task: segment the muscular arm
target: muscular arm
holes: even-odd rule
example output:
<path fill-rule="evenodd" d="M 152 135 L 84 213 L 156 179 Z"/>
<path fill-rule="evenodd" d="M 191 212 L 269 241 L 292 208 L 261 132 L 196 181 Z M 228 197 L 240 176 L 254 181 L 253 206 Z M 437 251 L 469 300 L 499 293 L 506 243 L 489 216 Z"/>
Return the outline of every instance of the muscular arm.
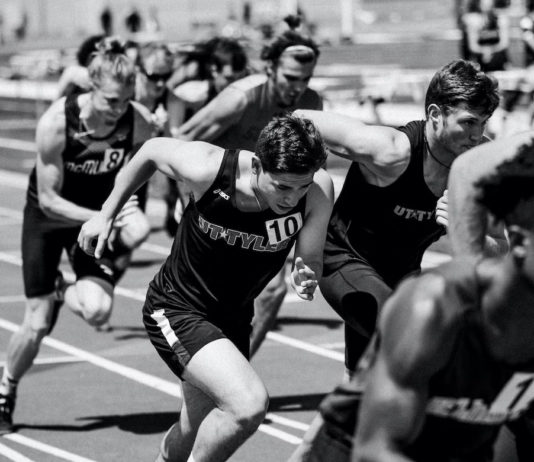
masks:
<path fill-rule="evenodd" d="M 237 89 L 229 87 L 224 90 L 207 105 L 199 111 L 176 131 L 176 137 L 182 140 L 187 141 L 197 140 L 200 141 L 211 141 L 223 133 L 231 126 L 238 122 L 246 105 L 246 98 L 244 93 Z"/>
<path fill-rule="evenodd" d="M 81 247 L 89 253 L 94 250 L 95 257 L 99 258 L 104 248 L 115 218 L 130 196 L 140 187 L 158 170 L 165 174 L 178 180 L 182 180 L 197 198 L 201 197 L 216 177 L 224 151 L 223 149 L 204 143 L 196 142 L 189 143 L 170 138 L 154 138 L 145 143 L 117 178 L 115 185 L 110 195 L 103 205 L 100 213 L 91 220 L 83 225 L 78 241 Z M 98 236 L 98 243 L 95 250 L 92 240 Z"/>
<path fill-rule="evenodd" d="M 532 140 L 534 132 L 525 132 L 475 147 L 459 157 L 454 161 L 449 178 L 448 192 L 449 210 L 449 234 L 453 252 L 457 254 L 478 256 L 484 253 L 490 255 L 504 253 L 508 247 L 503 227 L 493 228 L 488 227 L 488 213 L 477 201 L 477 191 L 475 185 L 478 180 L 496 171 L 497 167 L 504 161 L 514 156 L 518 147 Z"/>
<path fill-rule="evenodd" d="M 379 328 L 381 341 L 377 355 L 369 373 L 359 413 L 359 418 L 354 443 L 352 462 L 404 462 L 409 461 L 405 454 L 405 448 L 420 434 L 425 418 L 425 411 L 428 399 L 428 386 L 433 374 L 442 367 L 450 353 L 454 339 L 454 333 L 447 318 L 446 310 L 439 308 L 438 298 L 444 290 L 442 277 L 435 275 L 425 275 L 419 279 L 406 282 L 385 305 L 381 318 Z"/>
<path fill-rule="evenodd" d="M 396 178 L 403 172 L 409 163 L 410 155 L 410 144 L 408 138 L 404 133 L 390 127 L 367 125 L 357 119 L 339 114 L 321 111 L 297 110 L 294 114 L 311 120 L 316 126 L 333 153 L 350 160 L 364 165 L 370 173 L 376 177 L 375 184 L 387 183 Z"/>
<path fill-rule="evenodd" d="M 323 252 L 329 218 L 332 210 L 334 198 L 333 184 L 331 179 L 325 171 L 321 169 L 315 174 L 314 181 L 308 192 L 306 201 L 307 207 L 307 211 L 304 221 L 304 225 L 297 238 L 294 258 L 301 257 L 304 263 L 314 271 L 316 280 L 320 279 L 322 275 L 323 256 Z"/>
<path fill-rule="evenodd" d="M 66 134 L 65 129 L 66 123 L 64 111 L 64 99 L 62 98 L 54 103 L 44 114 L 38 123 L 36 132 L 37 158 L 36 162 L 37 184 L 39 204 L 42 210 L 48 217 L 64 222 L 69 225 L 78 225 L 90 219 L 96 212 L 76 204 L 63 198 L 60 194 L 63 183 L 63 163 L 62 154 L 65 147 Z"/>

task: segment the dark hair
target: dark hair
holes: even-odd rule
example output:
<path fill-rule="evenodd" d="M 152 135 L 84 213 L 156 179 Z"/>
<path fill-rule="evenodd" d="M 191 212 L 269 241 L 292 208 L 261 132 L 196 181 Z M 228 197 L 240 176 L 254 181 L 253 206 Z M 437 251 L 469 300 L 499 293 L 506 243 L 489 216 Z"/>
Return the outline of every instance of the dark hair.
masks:
<path fill-rule="evenodd" d="M 236 73 L 242 71 L 248 66 L 248 60 L 246 52 L 242 45 L 235 39 L 223 37 L 215 37 L 206 42 L 205 46 L 207 50 L 208 57 L 208 61 L 210 64 L 215 66 L 218 71 L 221 71 L 224 65 L 228 63 Z"/>
<path fill-rule="evenodd" d="M 273 118 L 261 132 L 257 141 L 255 152 L 260 160 L 263 171 L 274 173 L 287 173 L 302 174 L 317 170 L 324 164 L 327 154 L 325 146 L 321 136 L 310 120 L 288 114 Z"/>
<path fill-rule="evenodd" d="M 136 72 L 134 63 L 125 53 L 124 43 L 118 37 L 106 37 L 97 44 L 97 50 L 94 54 L 88 67 L 90 80 L 98 88 L 105 74 L 112 79 L 127 85 L 134 85 Z"/>
<path fill-rule="evenodd" d="M 94 35 L 87 38 L 81 43 L 76 53 L 76 58 L 79 65 L 84 67 L 88 66 L 92 58 L 93 53 L 97 51 L 97 45 L 105 36 L 101 34 L 97 35 Z"/>
<path fill-rule="evenodd" d="M 290 47 L 300 45 L 309 49 L 309 51 L 304 50 L 293 55 L 296 60 L 302 63 L 308 63 L 318 59 L 320 52 L 318 46 L 311 38 L 304 36 L 293 30 L 288 30 L 277 37 L 268 45 L 264 46 L 259 57 L 265 61 L 270 61 L 274 64 L 276 64 L 285 50 Z"/>
<path fill-rule="evenodd" d="M 425 102 L 425 111 L 428 116 L 428 107 L 432 104 L 436 104 L 446 112 L 461 104 L 465 104 L 471 109 L 479 110 L 486 114 L 491 115 L 497 107 L 499 103 L 498 83 L 494 78 L 481 71 L 479 65 L 469 61 L 459 59 L 451 62 L 438 71 L 432 78 L 426 93 Z"/>
<path fill-rule="evenodd" d="M 478 194 L 477 199 L 479 203 L 486 207 L 495 218 L 508 224 L 515 224 L 534 230 L 534 139 L 529 143 L 520 146 L 516 155 L 498 166 L 495 173 L 483 178 L 476 183 Z"/>

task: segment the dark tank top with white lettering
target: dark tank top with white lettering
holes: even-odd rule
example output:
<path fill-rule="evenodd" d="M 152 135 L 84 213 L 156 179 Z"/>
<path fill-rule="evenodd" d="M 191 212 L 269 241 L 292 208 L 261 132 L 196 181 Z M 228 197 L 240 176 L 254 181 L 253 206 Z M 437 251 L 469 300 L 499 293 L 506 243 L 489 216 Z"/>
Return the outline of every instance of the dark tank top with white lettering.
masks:
<path fill-rule="evenodd" d="M 216 313 L 226 307 L 235 313 L 244 308 L 248 309 L 252 301 L 283 266 L 304 220 L 306 196 L 302 198 L 294 209 L 281 216 L 270 209 L 256 212 L 245 212 L 238 209 L 236 203 L 236 178 L 240 151 L 226 150 L 217 176 L 213 183 L 199 200 L 189 202 L 181 221 L 169 257 L 151 283 L 151 288 L 172 300 L 169 309 L 175 304 L 183 308 L 197 310 L 205 314 Z"/>
<path fill-rule="evenodd" d="M 454 340 L 448 359 L 429 381 L 424 423 L 417 438 L 404 448 L 404 453 L 412 460 L 419 462 L 490 462 L 493 445 L 502 425 L 515 421 L 532 407 L 534 396 L 534 363 L 513 367 L 497 360 L 490 353 L 483 325 L 484 315 L 481 309 L 481 283 L 477 276 L 475 259 L 459 258 L 425 272 L 442 275 L 446 288 L 436 310 L 448 311 L 440 316 L 448 319 L 449 329 Z M 353 435 L 358 416 L 358 411 L 362 392 L 365 388 L 365 371 L 373 363 L 375 341 L 360 363 L 358 370 L 362 380 L 354 379 L 337 387 L 319 406 L 325 421 L 349 435 Z"/>
<path fill-rule="evenodd" d="M 408 136 L 411 148 L 411 156 L 409 164 L 404 173 L 390 185 L 383 187 L 376 186 L 367 182 L 360 169 L 360 165 L 354 161 L 350 167 L 341 192 L 335 204 L 329 226 L 325 251 L 325 274 L 336 269 L 347 261 L 347 253 L 354 255 L 370 264 L 392 284 L 410 272 L 419 270 L 423 254 L 427 247 L 444 233 L 445 228 L 435 222 L 435 210 L 438 198 L 430 190 L 425 181 L 423 168 L 424 152 L 424 121 L 414 121 L 398 129 Z"/>
<path fill-rule="evenodd" d="M 66 133 L 65 149 L 62 154 L 63 172 L 63 183 L 59 193 L 61 197 L 78 205 L 94 210 L 99 210 L 113 188 L 116 176 L 132 152 L 133 142 L 133 122 L 134 112 L 131 104 L 117 123 L 113 131 L 105 137 L 101 138 L 91 136 L 84 127 L 80 120 L 80 108 L 77 101 L 78 95 L 67 96 L 65 103 Z M 36 169 L 31 172 L 27 196 L 28 204 L 38 206 Z"/>

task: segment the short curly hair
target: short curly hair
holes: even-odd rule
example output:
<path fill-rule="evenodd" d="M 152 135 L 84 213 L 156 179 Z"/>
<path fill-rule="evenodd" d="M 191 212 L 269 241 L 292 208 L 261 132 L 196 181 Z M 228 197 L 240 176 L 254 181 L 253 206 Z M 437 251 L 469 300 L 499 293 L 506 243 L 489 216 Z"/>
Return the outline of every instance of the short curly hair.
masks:
<path fill-rule="evenodd" d="M 530 229 L 534 229 L 534 138 L 528 143 L 524 144 L 518 148 L 516 155 L 512 158 L 505 161 L 497 167 L 496 171 L 478 181 L 475 185 L 478 191 L 477 201 L 487 209 L 497 220 L 502 221 L 508 225 L 515 224 Z"/>
<path fill-rule="evenodd" d="M 304 174 L 312 171 L 316 171 L 326 162 L 327 152 L 322 137 L 314 125 L 310 120 L 288 114 L 273 118 L 261 132 L 257 141 L 255 152 L 260 160 L 264 171 L 272 173 L 285 173 Z"/>
<path fill-rule="evenodd" d="M 459 59 L 451 62 L 435 73 L 427 89 L 425 100 L 425 110 L 428 114 L 428 109 L 431 104 L 435 104 L 447 111 L 463 103 L 471 109 L 481 110 L 484 114 L 491 115 L 495 110 L 499 103 L 499 99 L 498 84 L 496 79 L 481 71 L 479 65 L 469 61 Z"/>

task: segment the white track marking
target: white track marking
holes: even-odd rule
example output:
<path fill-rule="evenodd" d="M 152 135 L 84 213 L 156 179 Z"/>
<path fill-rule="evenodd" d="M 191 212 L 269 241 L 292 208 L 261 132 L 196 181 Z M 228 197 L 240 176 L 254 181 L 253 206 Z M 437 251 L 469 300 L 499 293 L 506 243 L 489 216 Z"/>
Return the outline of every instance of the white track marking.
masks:
<path fill-rule="evenodd" d="M 11 218 L 21 220 L 23 217 L 22 211 L 9 208 L 3 207 L 0 206 L 0 215 Z"/>
<path fill-rule="evenodd" d="M 299 349 L 324 357 L 335 360 L 335 361 L 344 362 L 344 354 L 337 352 L 325 349 L 318 346 L 276 333 L 272 332 L 267 333 L 267 338 L 292 347 Z"/>
<path fill-rule="evenodd" d="M 23 295 L 12 295 L 10 296 L 0 296 L 0 304 L 17 303 L 25 303 L 26 299 Z"/>
<path fill-rule="evenodd" d="M 78 358 L 88 362 L 94 365 L 130 379 L 173 396 L 181 397 L 181 389 L 179 384 L 164 380 L 151 375 L 104 358 L 50 337 L 45 337 L 41 343 L 67 354 Z M 17 331 L 19 326 L 7 320 L 0 318 L 0 327 L 13 332 Z"/>
<path fill-rule="evenodd" d="M 28 152 L 36 152 L 36 143 L 27 141 L 5 138 L 0 138 L 0 147 L 3 148 L 23 151 Z"/>
<path fill-rule="evenodd" d="M 270 413 L 266 414 L 266 418 L 277 424 L 282 425 L 299 430 L 306 432 L 310 425 L 289 419 Z"/>
<path fill-rule="evenodd" d="M 40 442 L 19 434 L 12 433 L 3 436 L 6 438 L 17 443 L 31 448 L 54 456 L 70 462 L 95 462 L 94 460 L 85 458 L 59 448 Z"/>
<path fill-rule="evenodd" d="M 28 458 L 16 451 L 1 443 L 0 444 L 0 455 L 2 455 L 15 462 L 34 462 L 33 460 Z"/>
<path fill-rule="evenodd" d="M 159 245 L 146 242 L 139 247 L 142 249 L 148 251 L 165 256 L 167 256 L 170 254 L 171 244 L 167 247 Z"/>
<path fill-rule="evenodd" d="M 75 363 L 86 362 L 85 360 L 71 356 L 62 356 L 64 357 L 41 358 L 37 357 L 33 362 L 33 364 L 43 365 L 52 364 Z M 3 360 L 0 364 L 1 367 L 4 367 L 6 363 Z"/>
<path fill-rule="evenodd" d="M 302 441 L 302 439 L 293 435 L 277 429 L 269 426 L 265 424 L 261 424 L 258 429 L 258 430 L 262 432 L 291 444 L 295 445 L 299 445 Z"/>

